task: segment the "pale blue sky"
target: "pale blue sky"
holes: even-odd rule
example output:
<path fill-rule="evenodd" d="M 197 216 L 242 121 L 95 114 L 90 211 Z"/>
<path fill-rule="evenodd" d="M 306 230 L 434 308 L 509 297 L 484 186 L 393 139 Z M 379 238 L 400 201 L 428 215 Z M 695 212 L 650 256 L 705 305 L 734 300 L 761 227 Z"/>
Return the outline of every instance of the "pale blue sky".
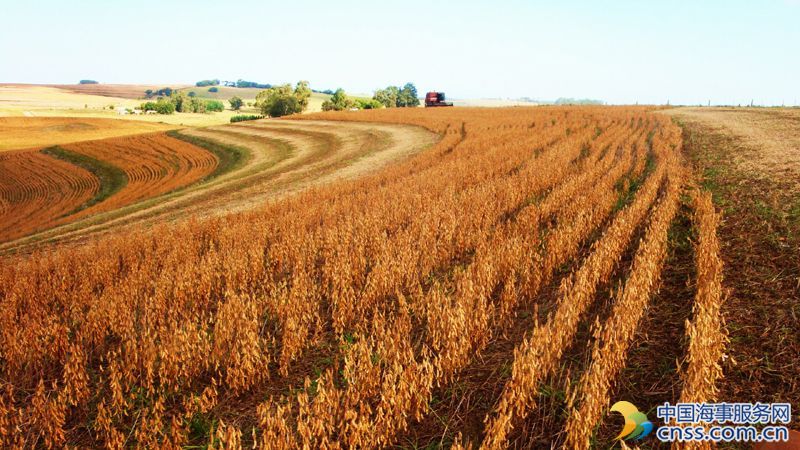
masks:
<path fill-rule="evenodd" d="M 431 89 L 445 90 L 451 98 L 579 97 L 600 98 L 612 103 L 730 103 L 793 104 L 800 101 L 800 0 L 722 1 L 475 1 L 443 2 L 434 0 L 382 2 L 374 1 L 126 1 L 117 0 L 35 1 L 0 0 L 0 82 L 71 83 L 86 77 L 109 83 L 191 83 L 202 78 L 243 79 L 272 83 L 307 79 L 317 89 L 342 87 L 351 92 L 365 93 L 387 85 L 414 81 L 421 93 Z"/>

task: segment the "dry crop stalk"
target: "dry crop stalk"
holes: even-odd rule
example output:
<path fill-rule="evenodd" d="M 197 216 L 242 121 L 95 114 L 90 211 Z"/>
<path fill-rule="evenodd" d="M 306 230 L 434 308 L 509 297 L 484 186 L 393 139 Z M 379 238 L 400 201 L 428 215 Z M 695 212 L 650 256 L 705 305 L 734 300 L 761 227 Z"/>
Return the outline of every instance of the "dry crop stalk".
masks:
<path fill-rule="evenodd" d="M 591 363 L 581 378 L 579 389 L 580 406 L 573 408 L 567 422 L 565 448 L 589 449 L 592 434 L 603 410 L 607 405 L 612 381 L 623 367 L 640 320 L 647 308 L 649 300 L 657 285 L 667 251 L 668 231 L 677 210 L 681 181 L 678 165 L 672 157 L 669 163 L 669 173 L 664 196 L 656 208 L 634 258 L 631 272 L 621 292 L 617 292 L 610 316 L 598 331 L 598 337 L 593 346 Z"/>
<path fill-rule="evenodd" d="M 722 261 L 720 257 L 720 248 L 717 232 L 720 217 L 715 211 L 710 193 L 692 191 L 693 222 L 697 235 L 695 246 L 695 261 L 697 277 L 697 288 L 693 309 L 693 319 L 686 324 L 689 343 L 686 368 L 683 377 L 683 389 L 681 393 L 680 402 L 695 403 L 710 402 L 716 400 L 717 390 L 716 382 L 724 376 L 721 365 L 727 343 L 727 338 L 724 320 L 721 309 L 724 299 L 722 289 Z M 674 442 L 672 448 L 677 449 L 713 449 L 715 444 L 707 442 Z"/>

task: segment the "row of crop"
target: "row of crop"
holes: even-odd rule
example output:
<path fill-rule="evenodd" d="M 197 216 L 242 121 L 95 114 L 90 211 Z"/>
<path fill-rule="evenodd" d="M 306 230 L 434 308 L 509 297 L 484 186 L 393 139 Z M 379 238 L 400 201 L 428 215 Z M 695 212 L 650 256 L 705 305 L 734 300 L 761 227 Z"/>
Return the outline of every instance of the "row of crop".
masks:
<path fill-rule="evenodd" d="M 637 249 L 629 275 L 621 291 L 616 294 L 612 310 L 609 317 L 597 332 L 598 337 L 594 343 L 590 366 L 583 372 L 577 392 L 580 404 L 572 408 L 565 428 L 566 434 L 565 447 L 577 449 L 588 449 L 593 431 L 608 404 L 611 384 L 625 364 L 627 355 L 640 321 L 647 309 L 650 297 L 656 287 L 661 275 L 663 263 L 667 253 L 667 234 L 676 213 L 683 179 L 677 159 L 674 155 L 667 160 L 668 172 L 663 195 L 650 218 L 650 222 Z"/>
<path fill-rule="evenodd" d="M 693 192 L 692 204 L 693 208 L 693 224 L 697 238 L 695 245 L 696 289 L 692 313 L 693 319 L 687 323 L 687 336 L 689 341 L 686 367 L 682 377 L 683 385 L 679 401 L 686 403 L 698 403 L 711 402 L 717 399 L 717 383 L 723 376 L 721 364 L 726 349 L 727 337 L 722 310 L 724 297 L 722 290 L 722 261 L 720 257 L 720 246 L 717 234 L 719 215 L 715 212 L 710 192 Z M 672 447 L 676 449 L 707 449 L 714 448 L 711 442 L 675 442 Z"/>
<path fill-rule="evenodd" d="M 39 152 L 27 151 L 6 153 L 0 156 L 0 242 L 7 241 L 55 224 L 66 214 L 71 212 L 90 199 L 99 188 L 99 180 L 88 171 Z"/>
<path fill-rule="evenodd" d="M 76 143 L 62 146 L 65 150 L 97 159 L 113 165 L 124 171 L 127 181 L 121 189 L 105 201 L 82 211 L 78 216 L 84 216 L 121 207 L 148 198 L 154 197 L 193 183 L 213 172 L 218 163 L 218 158 L 210 152 L 183 141 L 168 136 L 162 133 Z"/>
<path fill-rule="evenodd" d="M 647 179 L 631 204 L 617 215 L 599 240 L 594 243 L 589 254 L 578 270 L 561 283 L 557 308 L 544 324 L 535 328 L 532 335 L 516 348 L 511 378 L 507 383 L 494 410 L 486 419 L 486 434 L 482 448 L 503 448 L 514 423 L 525 417 L 533 406 L 540 382 L 555 369 L 562 355 L 575 336 L 578 324 L 593 300 L 599 285 L 608 281 L 639 225 L 646 216 L 658 192 L 666 172 L 666 160 L 669 155 L 664 153 L 660 146 L 654 146 L 658 162 L 655 170 Z"/>

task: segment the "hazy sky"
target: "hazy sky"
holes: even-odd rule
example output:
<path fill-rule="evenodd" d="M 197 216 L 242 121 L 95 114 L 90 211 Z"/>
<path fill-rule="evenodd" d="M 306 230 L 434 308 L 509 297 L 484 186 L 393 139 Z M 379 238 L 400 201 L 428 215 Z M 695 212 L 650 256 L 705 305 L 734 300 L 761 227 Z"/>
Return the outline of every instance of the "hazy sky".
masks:
<path fill-rule="evenodd" d="M 2 0 L 0 11 L 0 82 L 73 83 L 85 77 L 109 83 L 192 83 L 200 78 L 245 79 L 268 83 L 292 82 L 307 78 L 315 89 L 342 87 L 353 93 L 367 93 L 386 85 L 413 81 L 421 92 L 434 89 L 446 91 L 450 98 L 583 97 L 602 99 L 612 103 L 732 103 L 793 104 L 800 101 L 800 0 L 704 1 L 451 1 L 229 1 L 124 1 L 120 0 L 22 1 Z"/>

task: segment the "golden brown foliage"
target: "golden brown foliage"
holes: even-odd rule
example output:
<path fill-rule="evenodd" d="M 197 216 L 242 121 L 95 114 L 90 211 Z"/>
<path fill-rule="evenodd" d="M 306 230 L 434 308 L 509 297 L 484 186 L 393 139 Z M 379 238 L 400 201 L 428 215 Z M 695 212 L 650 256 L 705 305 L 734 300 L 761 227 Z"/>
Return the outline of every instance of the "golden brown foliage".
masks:
<path fill-rule="evenodd" d="M 700 403 L 715 401 L 717 392 L 716 382 L 723 376 L 721 362 L 725 351 L 727 340 L 724 321 L 721 310 L 723 301 L 722 282 L 722 263 L 720 256 L 717 229 L 719 217 L 714 210 L 710 192 L 693 192 L 694 225 L 697 235 L 697 241 L 695 245 L 697 280 L 697 290 L 693 307 L 693 320 L 687 323 L 687 333 L 689 340 L 686 371 L 683 375 L 683 388 L 679 401 Z M 713 449 L 713 443 L 703 442 L 675 443 L 672 448 Z"/>
<path fill-rule="evenodd" d="M 157 133 L 77 143 L 61 146 L 66 150 L 93 158 L 110 164 L 124 171 L 128 181 L 123 188 L 106 200 L 80 212 L 77 216 L 83 216 L 102 211 L 106 211 L 159 195 L 190 184 L 201 179 L 212 172 L 219 162 L 216 156 L 201 148 L 162 133 Z"/>
<path fill-rule="evenodd" d="M 100 185 L 98 178 L 85 169 L 57 159 L 39 152 L 29 151 L 0 153 L 0 243 L 59 223 L 63 216 L 68 214 L 93 197 Z"/>
<path fill-rule="evenodd" d="M 12 150 L 37 148 L 94 139 L 107 138 L 167 130 L 175 127 L 162 124 L 128 120 L 84 117 L 0 117 L 0 152 Z"/>
<path fill-rule="evenodd" d="M 384 448 L 396 443 L 398 435 L 428 414 L 434 390 L 452 383 L 515 318 L 518 310 L 534 308 L 543 287 L 557 279 L 564 264 L 574 263 L 578 270 L 562 279 L 557 308 L 514 352 L 512 375 L 486 425 L 485 448 L 504 448 L 510 430 L 533 406 L 538 383 L 554 369 L 592 303 L 600 284 L 609 280 L 638 230 L 647 228 L 626 287 L 617 300 L 620 309 L 644 304 L 657 279 L 682 174 L 676 157 L 681 134 L 669 120 L 637 108 L 456 109 L 323 114 L 315 118 L 417 124 L 441 134 L 441 140 L 427 151 L 359 180 L 338 182 L 303 192 L 251 212 L 162 226 L 152 230 L 99 238 L 80 247 L 3 260 L 0 269 L 0 372 L 5 383 L 0 400 L 0 443 L 59 445 L 167 447 L 207 444 L 215 448 Z M 625 346 L 635 323 L 627 323 L 624 336 L 610 335 L 602 340 Z M 634 180 L 642 183 L 631 202 L 623 202 Z M 458 439 L 455 446 L 469 446 L 469 441 Z"/>
<path fill-rule="evenodd" d="M 160 195 L 193 183 L 212 173 L 219 163 L 217 157 L 208 151 L 161 133 L 152 134 L 81 142 L 62 146 L 64 150 L 89 157 L 122 170 L 125 175 L 124 186 L 108 198 L 86 207 L 101 188 L 100 179 L 86 169 L 37 151 L 0 152 L 0 242 L 7 241 L 100 212 L 107 211 Z"/>
<path fill-rule="evenodd" d="M 655 208 L 635 256 L 630 274 L 621 292 L 617 294 L 611 314 L 605 323 L 595 331 L 597 338 L 594 344 L 591 363 L 582 376 L 578 393 L 580 405 L 572 410 L 566 426 L 566 448 L 589 449 L 591 435 L 608 404 L 611 384 L 625 364 L 627 355 L 640 321 L 648 306 L 649 299 L 657 285 L 667 251 L 667 233 L 677 210 L 680 191 L 683 177 L 675 157 L 667 156 L 667 176 L 662 200 Z"/>

